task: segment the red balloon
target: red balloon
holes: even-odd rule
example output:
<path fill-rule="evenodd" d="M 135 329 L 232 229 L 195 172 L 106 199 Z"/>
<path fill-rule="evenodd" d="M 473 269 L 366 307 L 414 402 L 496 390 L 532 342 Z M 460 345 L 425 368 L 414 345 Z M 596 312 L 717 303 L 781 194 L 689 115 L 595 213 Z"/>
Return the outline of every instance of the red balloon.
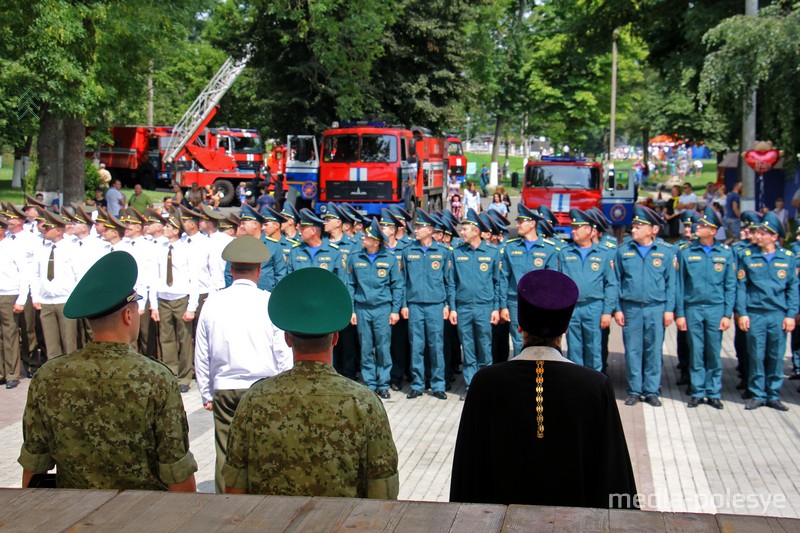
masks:
<path fill-rule="evenodd" d="M 763 174 L 771 170 L 780 158 L 780 152 L 776 150 L 760 151 L 750 150 L 744 153 L 745 162 L 758 173 Z"/>

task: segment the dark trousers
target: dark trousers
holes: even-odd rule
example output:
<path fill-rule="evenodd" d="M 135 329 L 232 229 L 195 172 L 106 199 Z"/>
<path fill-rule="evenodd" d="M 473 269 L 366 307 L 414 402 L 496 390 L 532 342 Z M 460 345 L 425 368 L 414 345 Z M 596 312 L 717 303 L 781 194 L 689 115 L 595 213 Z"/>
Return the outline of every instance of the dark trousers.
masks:
<path fill-rule="evenodd" d="M 457 327 L 453 325 L 447 320 L 444 325 L 444 349 L 445 371 L 446 381 L 449 382 L 454 379 L 454 375 L 461 363 L 461 345 Z"/>
<path fill-rule="evenodd" d="M 492 326 L 492 362 L 497 363 L 509 360 L 509 340 L 510 322 L 504 322 Z"/>
<path fill-rule="evenodd" d="M 357 364 L 357 360 L 360 360 L 360 351 L 357 336 L 357 328 L 350 323 L 346 328 L 339 332 L 339 340 L 333 351 L 333 365 L 335 370 L 340 374 L 352 380 L 356 380 L 358 371 Z"/>
<path fill-rule="evenodd" d="M 401 318 L 395 325 L 391 327 L 391 344 L 390 349 L 392 361 L 391 383 L 401 387 L 405 377 L 410 376 L 410 345 L 408 331 L 408 320 Z"/>
<path fill-rule="evenodd" d="M 149 302 L 146 303 L 144 315 L 140 315 L 140 321 L 139 336 L 137 342 L 137 348 L 138 352 L 151 358 L 156 359 L 160 359 L 160 350 L 158 332 L 158 322 L 154 321 L 150 318 L 150 312 L 151 308 Z"/>
<path fill-rule="evenodd" d="M 747 382 L 749 375 L 749 360 L 747 338 L 747 334 L 739 329 L 738 324 L 735 328 L 734 346 L 738 364 L 738 369 L 741 379 Z"/>
<path fill-rule="evenodd" d="M 188 386 L 193 376 L 193 353 L 191 333 L 192 324 L 184 321 L 183 316 L 187 309 L 189 296 L 173 300 L 158 299 L 160 326 L 160 342 L 163 361 L 178 378 L 180 384 Z"/>
<path fill-rule="evenodd" d="M 601 346 L 602 368 L 603 373 L 607 374 L 607 362 L 608 362 L 610 333 L 611 328 L 601 329 Z"/>
<path fill-rule="evenodd" d="M 237 407 L 247 390 L 248 389 L 237 389 L 233 390 L 222 390 L 214 391 L 214 396 L 212 404 L 212 409 L 214 420 L 215 432 L 214 436 L 216 453 L 215 476 L 215 487 L 216 493 L 220 494 L 224 493 L 224 479 L 222 475 L 222 469 L 227 457 L 227 444 L 230 425 Z"/>
<path fill-rule="evenodd" d="M 9 295 L 7 296 L 0 296 L 0 355 L 2 355 L 2 378 L 5 380 L 19 380 L 19 375 L 20 348 L 19 335 L 19 330 L 16 323 L 13 310 L 17 296 L 15 295 Z"/>
<path fill-rule="evenodd" d="M 24 370 L 34 373 L 47 359 L 40 319 L 40 311 L 34 310 L 30 295 L 26 302 L 23 313 L 14 316 L 20 331 L 21 347 L 21 359 Z"/>

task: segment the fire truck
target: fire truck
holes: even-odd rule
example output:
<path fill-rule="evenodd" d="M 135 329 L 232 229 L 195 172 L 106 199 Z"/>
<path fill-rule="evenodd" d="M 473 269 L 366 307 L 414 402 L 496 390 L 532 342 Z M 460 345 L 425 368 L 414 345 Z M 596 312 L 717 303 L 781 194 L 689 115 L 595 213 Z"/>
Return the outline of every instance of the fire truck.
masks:
<path fill-rule="evenodd" d="M 571 236 L 570 208 L 585 210 L 595 207 L 600 207 L 603 194 L 603 169 L 600 163 L 582 158 L 560 157 L 543 157 L 539 160 L 529 160 L 525 166 L 524 183 L 522 193 L 522 200 L 527 208 L 537 208 L 543 204 L 554 213 L 558 220 L 556 231 Z"/>
<path fill-rule="evenodd" d="M 465 182 L 466 176 L 467 160 L 464 154 L 461 138 L 454 136 L 447 136 L 448 149 L 449 175 L 455 175 L 458 181 L 461 183 Z"/>
<path fill-rule="evenodd" d="M 305 207 L 311 207 L 318 198 L 319 163 L 317 139 L 312 135 L 288 135 L 285 144 L 277 144 L 270 153 L 267 160 L 266 171 L 273 186 L 282 183 L 282 188 L 286 199 L 298 209 Z"/>
<path fill-rule="evenodd" d="M 164 157 L 172 138 L 172 128 L 164 126 L 113 126 L 110 132 L 113 140 L 112 144 L 101 146 L 97 152 L 87 152 L 87 157 L 92 158 L 96 155 L 111 173 L 113 177 L 121 180 L 124 186 L 130 187 L 139 182 L 147 189 L 152 189 L 158 186 L 167 186 L 171 183 L 173 172 L 164 163 Z M 263 144 L 260 136 L 255 130 L 237 129 L 208 129 L 201 134 L 195 142 L 192 152 L 197 154 L 224 149 L 225 154 L 232 158 L 235 168 L 243 174 L 242 178 L 247 181 L 252 179 L 251 173 L 259 173 L 263 167 Z M 181 164 L 186 168 L 192 168 L 193 160 L 188 153 L 183 156 Z"/>
<path fill-rule="evenodd" d="M 419 206 L 428 210 L 442 209 L 445 192 L 445 177 L 448 165 L 446 139 L 435 137 L 428 129 L 417 127 L 391 126 L 381 122 L 357 122 L 343 125 L 334 124 L 333 128 L 324 132 L 322 140 L 322 155 L 319 165 L 319 195 L 318 212 L 322 212 L 326 202 L 349 202 L 363 214 L 379 215 L 381 208 L 394 204 L 400 204 L 413 214 Z"/>
<path fill-rule="evenodd" d="M 168 172 L 173 172 L 172 179 L 185 189 L 196 183 L 202 188 L 209 184 L 222 195 L 220 204 L 224 206 L 231 205 L 236 199 L 235 191 L 238 184 L 244 182 L 250 198 L 254 199 L 260 184 L 265 182 L 260 168 L 263 158 L 261 137 L 253 130 L 207 129 L 217 111 L 219 101 L 238 77 L 249 59 L 248 55 L 238 61 L 228 58 L 206 87 L 198 96 L 176 125 L 172 127 L 172 133 L 161 140 L 164 151 L 164 165 Z"/>

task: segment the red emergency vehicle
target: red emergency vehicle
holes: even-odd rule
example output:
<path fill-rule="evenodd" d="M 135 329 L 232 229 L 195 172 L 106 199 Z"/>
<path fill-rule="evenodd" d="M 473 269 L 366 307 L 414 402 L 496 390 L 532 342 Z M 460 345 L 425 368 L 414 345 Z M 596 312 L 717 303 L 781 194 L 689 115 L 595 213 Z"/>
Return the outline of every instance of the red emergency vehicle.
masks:
<path fill-rule="evenodd" d="M 171 131 L 170 127 L 128 126 L 113 126 L 110 132 L 113 140 L 111 144 L 102 145 L 97 152 L 87 151 L 86 157 L 91 159 L 97 156 L 111 173 L 113 177 L 121 180 L 124 186 L 130 187 L 137 183 L 141 183 L 146 188 L 151 189 L 155 187 L 160 173 L 163 169 L 163 151 L 160 147 L 160 138 L 170 135 Z"/>
<path fill-rule="evenodd" d="M 565 157 L 543 157 L 539 160 L 530 160 L 526 163 L 522 196 L 525 207 L 535 208 L 545 204 L 556 216 L 559 222 L 556 230 L 570 234 L 572 229 L 568 212 L 571 208 L 585 210 L 595 207 L 600 207 L 603 188 L 603 169 L 600 163 L 586 159 Z"/>
<path fill-rule="evenodd" d="M 447 136 L 449 169 L 449 175 L 455 175 L 459 182 L 463 183 L 466 178 L 467 160 L 464 153 L 461 139 L 455 136 Z"/>
<path fill-rule="evenodd" d="M 412 213 L 420 206 L 430 211 L 442 209 L 447 168 L 447 140 L 436 137 L 427 129 L 415 127 L 408 129 L 403 126 L 388 126 L 383 123 L 367 122 L 339 125 L 324 132 L 322 142 L 322 155 L 320 163 L 318 211 L 322 211 L 326 202 L 348 202 L 364 214 L 379 215 L 381 208 L 394 204 L 400 204 Z"/>

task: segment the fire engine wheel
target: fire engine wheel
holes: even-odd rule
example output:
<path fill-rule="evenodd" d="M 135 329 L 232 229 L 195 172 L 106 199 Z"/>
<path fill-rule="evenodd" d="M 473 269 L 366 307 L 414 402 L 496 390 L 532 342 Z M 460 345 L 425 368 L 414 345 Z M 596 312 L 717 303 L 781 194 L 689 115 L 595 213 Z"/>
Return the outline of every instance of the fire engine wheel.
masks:
<path fill-rule="evenodd" d="M 219 180 L 214 183 L 215 190 L 223 195 L 220 200 L 220 206 L 226 207 L 232 205 L 235 195 L 235 190 L 234 186 L 231 182 L 223 180 Z"/>
<path fill-rule="evenodd" d="M 416 198 L 411 197 L 406 200 L 405 204 L 405 208 L 409 213 L 413 222 L 416 216 L 417 205 Z"/>

